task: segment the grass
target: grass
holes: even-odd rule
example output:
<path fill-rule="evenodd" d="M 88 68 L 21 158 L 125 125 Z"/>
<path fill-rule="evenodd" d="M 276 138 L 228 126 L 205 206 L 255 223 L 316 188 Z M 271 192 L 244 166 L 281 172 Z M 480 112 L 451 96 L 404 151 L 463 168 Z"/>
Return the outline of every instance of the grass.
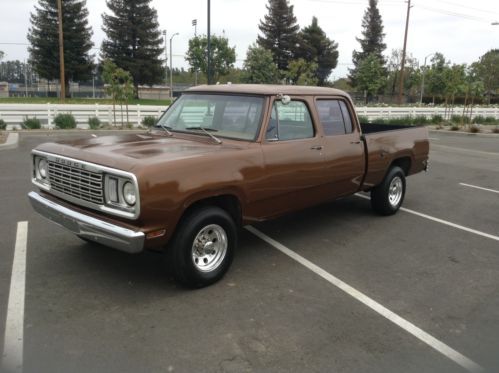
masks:
<path fill-rule="evenodd" d="M 30 97 L 26 98 L 22 97 L 10 97 L 8 98 L 0 98 L 0 104 L 44 104 L 48 103 L 55 104 L 59 104 L 60 100 L 58 98 L 50 97 Z M 107 99 L 76 98 L 75 98 L 70 99 L 66 99 L 65 104 L 89 104 L 111 105 L 113 100 Z M 137 105 L 135 104 L 145 105 L 166 106 L 170 104 L 170 100 L 152 100 L 138 99 L 130 100 L 129 105 Z"/>

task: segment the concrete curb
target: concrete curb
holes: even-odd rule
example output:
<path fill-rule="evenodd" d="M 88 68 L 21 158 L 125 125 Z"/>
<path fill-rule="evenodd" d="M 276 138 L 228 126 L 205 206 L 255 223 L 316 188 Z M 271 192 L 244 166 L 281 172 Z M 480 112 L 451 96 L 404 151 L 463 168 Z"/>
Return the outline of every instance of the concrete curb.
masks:
<path fill-rule="evenodd" d="M 4 150 L 17 148 L 19 140 L 19 134 L 17 133 L 9 133 L 8 132 L 6 141 L 4 144 L 0 144 L 0 150 Z"/>
<path fill-rule="evenodd" d="M 457 131 L 443 130 L 429 129 L 430 134 L 431 133 L 440 133 L 456 135 L 463 136 L 470 136 L 486 138 L 491 138 L 489 137 L 495 138 L 499 138 L 499 134 L 493 133 L 473 133 L 461 132 Z"/>

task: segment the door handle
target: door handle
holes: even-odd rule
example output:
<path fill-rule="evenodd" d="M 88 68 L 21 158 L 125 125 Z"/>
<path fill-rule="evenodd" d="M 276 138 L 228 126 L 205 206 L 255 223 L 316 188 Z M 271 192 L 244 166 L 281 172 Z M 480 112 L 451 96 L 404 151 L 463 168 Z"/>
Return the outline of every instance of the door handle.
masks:
<path fill-rule="evenodd" d="M 309 149 L 314 150 L 322 150 L 323 148 L 323 146 L 317 145 L 318 146 L 313 146 Z"/>
<path fill-rule="evenodd" d="M 359 144 L 362 142 L 360 141 L 351 141 L 350 144 Z"/>

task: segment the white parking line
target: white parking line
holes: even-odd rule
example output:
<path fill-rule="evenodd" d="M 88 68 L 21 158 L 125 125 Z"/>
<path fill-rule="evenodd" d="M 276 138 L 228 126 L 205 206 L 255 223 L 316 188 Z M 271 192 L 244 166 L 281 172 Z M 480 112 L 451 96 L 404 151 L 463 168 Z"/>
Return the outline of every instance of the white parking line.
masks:
<path fill-rule="evenodd" d="M 326 271 L 268 236 L 251 226 L 244 227 L 252 233 L 278 250 L 315 273 L 330 283 L 343 291 L 379 314 L 417 338 L 470 372 L 480 372 L 484 370 L 481 366 L 413 324 L 388 309 L 379 303 Z"/>
<path fill-rule="evenodd" d="M 23 359 L 24 317 L 25 287 L 26 263 L 26 257 L 28 222 L 18 222 L 14 255 L 11 278 L 5 330 L 4 347 L 2 358 L 2 371 L 9 372 L 22 372 Z"/>
<path fill-rule="evenodd" d="M 458 229 L 471 233 L 487 238 L 494 240 L 499 241 L 499 236 L 497 236 L 483 232 L 470 228 L 457 224 L 441 219 L 425 214 L 416 211 L 401 207 L 400 210 L 430 220 L 452 227 Z M 360 194 L 355 194 L 355 196 L 365 199 L 370 200 L 370 197 Z"/>
<path fill-rule="evenodd" d="M 496 190 L 482 187 L 469 184 L 463 183 L 459 183 L 459 185 L 468 187 L 473 188 L 490 192 L 497 193 L 499 194 L 499 190 Z"/>

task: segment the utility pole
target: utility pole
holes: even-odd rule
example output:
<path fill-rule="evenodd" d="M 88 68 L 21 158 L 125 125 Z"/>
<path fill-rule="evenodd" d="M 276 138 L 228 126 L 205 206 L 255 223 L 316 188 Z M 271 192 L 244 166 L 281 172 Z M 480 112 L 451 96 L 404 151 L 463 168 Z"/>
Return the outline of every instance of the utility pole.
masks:
<path fill-rule="evenodd" d="M 60 102 L 64 102 L 66 94 L 65 79 L 64 51 L 63 23 L 62 0 L 58 0 L 58 5 L 59 39 L 59 46 L 60 78 Z"/>
<path fill-rule="evenodd" d="M 398 102 L 400 106 L 402 103 L 404 84 L 404 74 L 406 55 L 408 33 L 410 14 L 411 4 L 411 0 L 407 0 L 408 5 L 407 8 L 406 24 L 405 29 L 404 43 L 403 47 L 401 64 L 400 79 L 399 93 Z"/>
<path fill-rule="evenodd" d="M 423 69 L 422 74 L 422 81 L 421 90 L 420 101 L 420 105 L 422 105 L 423 101 L 425 85 L 425 79 L 427 62 L 427 58 L 433 55 L 433 53 L 426 56 L 425 56 Z"/>
<path fill-rule="evenodd" d="M 207 27 L 207 48 L 208 52 L 207 61 L 207 81 L 209 86 L 211 83 L 211 4 L 210 0 L 207 1 L 208 4 L 207 15 L 208 20 Z"/>

